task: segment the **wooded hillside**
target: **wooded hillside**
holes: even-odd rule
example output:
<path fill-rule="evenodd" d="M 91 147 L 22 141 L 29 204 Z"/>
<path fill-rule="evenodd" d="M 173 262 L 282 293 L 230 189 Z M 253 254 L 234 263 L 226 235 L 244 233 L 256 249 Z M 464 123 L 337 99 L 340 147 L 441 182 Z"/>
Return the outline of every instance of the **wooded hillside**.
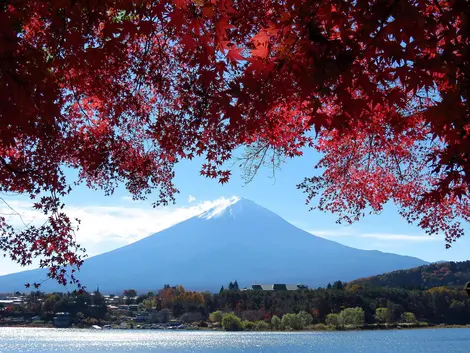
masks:
<path fill-rule="evenodd" d="M 459 287 L 464 286 L 470 279 L 470 261 L 464 261 L 462 262 L 449 262 L 435 263 L 406 270 L 400 270 L 375 276 L 359 279 L 349 283 L 349 285 L 367 285 L 385 287 L 405 288 L 412 289 L 427 289 L 440 286 Z"/>

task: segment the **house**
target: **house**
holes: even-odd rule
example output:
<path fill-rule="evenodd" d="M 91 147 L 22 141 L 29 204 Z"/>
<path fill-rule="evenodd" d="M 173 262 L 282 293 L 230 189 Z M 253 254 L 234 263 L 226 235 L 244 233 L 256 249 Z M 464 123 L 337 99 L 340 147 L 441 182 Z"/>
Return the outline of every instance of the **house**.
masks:
<path fill-rule="evenodd" d="M 133 311 L 137 311 L 139 309 L 139 305 L 137 304 L 133 304 L 129 305 L 129 310 Z"/>
<path fill-rule="evenodd" d="M 135 321 L 138 322 L 146 322 L 150 320 L 150 313 L 148 312 L 139 312 L 136 314 Z"/>
<path fill-rule="evenodd" d="M 107 305 L 117 305 L 119 304 L 121 299 L 120 298 L 119 296 L 111 295 L 103 295 L 104 300 Z"/>
<path fill-rule="evenodd" d="M 53 318 L 53 325 L 58 328 L 67 328 L 71 326 L 72 320 L 70 313 L 66 312 L 58 312 Z"/>
<path fill-rule="evenodd" d="M 299 284 L 294 285 L 282 284 L 255 284 L 250 287 L 243 290 L 264 291 L 290 291 L 307 290 L 308 286 L 307 285 Z"/>

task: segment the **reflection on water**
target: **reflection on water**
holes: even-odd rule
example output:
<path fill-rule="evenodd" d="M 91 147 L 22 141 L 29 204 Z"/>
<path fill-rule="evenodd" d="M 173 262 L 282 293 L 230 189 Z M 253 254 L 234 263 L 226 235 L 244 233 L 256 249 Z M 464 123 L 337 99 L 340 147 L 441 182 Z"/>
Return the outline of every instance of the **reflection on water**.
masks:
<path fill-rule="evenodd" d="M 394 353 L 399 352 L 448 353 L 470 353 L 470 329 L 439 329 L 388 331 L 338 332 L 269 333 L 248 332 L 244 333 L 208 332 L 200 331 L 192 332 L 121 330 L 98 331 L 86 330 L 59 329 L 7 328 L 0 328 L 0 353 L 27 352 L 41 353 L 58 352 L 78 352 L 82 353 L 101 352 L 113 352 L 117 353 L 132 352 L 142 353 L 153 352 L 236 352 L 259 353 L 290 352 L 294 353 L 313 352 L 341 352 Z"/>

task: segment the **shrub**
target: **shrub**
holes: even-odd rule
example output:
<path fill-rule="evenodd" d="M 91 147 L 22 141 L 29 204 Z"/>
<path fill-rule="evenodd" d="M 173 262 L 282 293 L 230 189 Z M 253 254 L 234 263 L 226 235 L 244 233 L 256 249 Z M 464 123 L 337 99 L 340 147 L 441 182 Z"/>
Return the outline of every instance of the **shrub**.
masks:
<path fill-rule="evenodd" d="M 78 312 L 76 315 L 77 318 L 79 322 L 83 321 L 85 319 L 85 315 L 81 312 Z"/>
<path fill-rule="evenodd" d="M 406 312 L 402 314 L 402 322 L 407 323 L 413 323 L 413 324 L 418 322 L 414 314 L 415 313 L 408 312 Z"/>
<path fill-rule="evenodd" d="M 376 311 L 375 318 L 378 322 L 382 323 L 387 321 L 389 318 L 389 312 L 388 308 L 377 308 Z"/>
<path fill-rule="evenodd" d="M 305 311 L 301 311 L 296 315 L 298 315 L 301 321 L 302 327 L 304 328 L 308 326 L 312 323 L 313 319 L 312 315 L 311 315 Z"/>
<path fill-rule="evenodd" d="M 247 331 L 255 329 L 255 323 L 251 321 L 245 320 L 243 321 L 242 322 L 242 326 L 244 330 L 249 330 Z"/>
<path fill-rule="evenodd" d="M 223 313 L 219 310 L 217 310 L 209 315 L 209 320 L 212 322 L 221 322 L 222 320 Z"/>
<path fill-rule="evenodd" d="M 339 324 L 345 326 L 345 325 L 358 326 L 363 326 L 365 321 L 365 316 L 364 311 L 363 309 L 359 307 L 354 307 L 356 308 L 347 308 L 342 311 L 339 315 Z"/>
<path fill-rule="evenodd" d="M 85 325 L 92 326 L 92 325 L 96 325 L 100 322 L 97 319 L 89 317 L 87 317 L 84 321 Z"/>
<path fill-rule="evenodd" d="M 290 328 L 294 330 L 299 330 L 303 328 L 301 318 L 296 314 L 284 314 L 282 318 L 281 323 L 284 328 Z"/>
<path fill-rule="evenodd" d="M 281 328 L 281 320 L 278 316 L 274 315 L 271 319 L 271 324 L 273 329 L 278 330 Z"/>
<path fill-rule="evenodd" d="M 239 318 L 235 315 L 231 313 L 227 313 L 229 314 L 224 314 L 222 317 L 222 327 L 227 331 L 238 331 L 242 330 L 242 322 L 240 318 Z"/>
<path fill-rule="evenodd" d="M 315 330 L 322 331 L 330 329 L 328 327 L 328 326 L 322 323 L 317 324 L 313 325 L 312 329 Z"/>
<path fill-rule="evenodd" d="M 258 331 L 265 331 L 269 329 L 269 325 L 264 321 L 260 320 L 260 321 L 255 322 L 255 329 Z"/>
<path fill-rule="evenodd" d="M 326 324 L 332 326 L 336 327 L 340 325 L 340 321 L 339 316 L 338 314 L 330 313 L 332 314 L 328 314 L 326 320 Z"/>

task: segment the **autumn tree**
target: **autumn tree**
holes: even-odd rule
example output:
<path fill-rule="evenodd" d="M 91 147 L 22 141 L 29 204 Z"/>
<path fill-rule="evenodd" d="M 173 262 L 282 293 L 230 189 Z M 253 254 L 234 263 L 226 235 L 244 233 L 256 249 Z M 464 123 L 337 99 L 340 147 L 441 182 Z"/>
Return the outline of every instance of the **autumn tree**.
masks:
<path fill-rule="evenodd" d="M 7 215 L 0 218 L 0 249 L 22 265 L 29 265 L 36 256 L 59 283 L 76 282 L 75 274 L 64 267 L 80 268 L 82 249 L 74 240 L 78 222 L 68 218 L 62 201 L 77 181 L 110 194 L 122 183 L 137 200 L 156 190 L 155 206 L 173 202 L 177 187 L 173 184 L 175 164 L 184 159 L 202 158 L 201 175 L 226 183 L 231 175 L 226 162 L 238 158 L 249 181 L 264 164 L 274 168 L 286 158 L 301 156 L 306 148 L 316 148 L 322 155 L 314 173 L 298 185 L 313 206 L 338 215 L 339 221 L 354 222 L 368 212 L 380 212 L 386 203 L 393 202 L 407 221 L 417 224 L 430 234 L 443 234 L 449 245 L 463 235 L 464 225 L 470 220 L 469 194 L 470 168 L 469 29 L 470 7 L 465 0 L 330 0 L 322 1 L 180 0 L 140 1 L 108 0 L 2 1 L 0 5 L 0 189 L 1 193 L 29 195 L 36 210 L 43 212 L 46 222 L 18 228 Z M 79 180 L 69 180 L 64 169 L 76 170 Z M 232 155 L 240 147 L 246 147 L 243 156 Z"/>
<path fill-rule="evenodd" d="M 123 291 L 123 296 L 130 298 L 133 298 L 137 296 L 137 294 L 136 290 L 132 289 L 127 289 Z"/>

